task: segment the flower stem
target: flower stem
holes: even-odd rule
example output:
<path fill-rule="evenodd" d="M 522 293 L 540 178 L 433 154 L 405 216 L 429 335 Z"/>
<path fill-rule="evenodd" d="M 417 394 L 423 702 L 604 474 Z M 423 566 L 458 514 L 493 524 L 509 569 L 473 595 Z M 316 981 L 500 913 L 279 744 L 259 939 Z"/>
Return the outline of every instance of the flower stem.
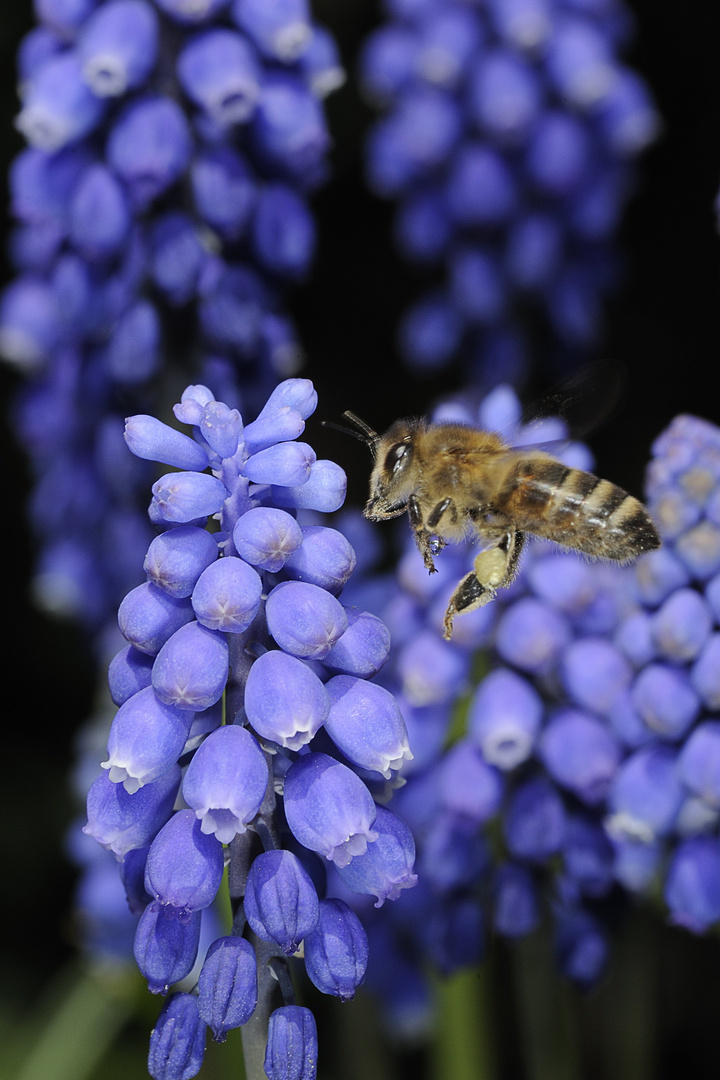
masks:
<path fill-rule="evenodd" d="M 497 1075 L 495 1046 L 488 1001 L 488 975 L 486 967 L 472 967 L 436 983 L 438 1010 L 437 1036 L 435 1040 L 431 1076 L 432 1080 L 444 1080 L 448 1077 L 458 1080 L 494 1080 Z"/>
<path fill-rule="evenodd" d="M 278 955 L 277 948 L 274 944 L 261 941 L 251 931 L 248 935 L 255 949 L 258 974 L 258 998 L 257 1005 L 250 1019 L 242 1028 L 243 1055 L 247 1080 L 266 1080 L 264 1066 L 269 1018 L 274 1009 L 282 1004 L 277 980 L 272 972 L 269 961 Z"/>

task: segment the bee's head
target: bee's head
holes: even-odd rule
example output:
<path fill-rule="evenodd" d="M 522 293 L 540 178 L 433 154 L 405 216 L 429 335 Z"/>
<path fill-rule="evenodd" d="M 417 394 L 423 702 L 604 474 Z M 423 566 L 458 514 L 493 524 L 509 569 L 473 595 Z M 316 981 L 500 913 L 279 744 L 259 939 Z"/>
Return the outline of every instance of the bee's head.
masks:
<path fill-rule="evenodd" d="M 370 481 L 370 497 L 363 514 L 370 520 L 384 520 L 398 516 L 404 512 L 409 498 L 416 486 L 416 437 L 424 426 L 424 421 L 410 420 L 399 420 L 394 423 L 383 436 L 377 439 L 374 450 L 375 462 Z"/>
<path fill-rule="evenodd" d="M 403 513 L 414 487 L 415 438 L 426 427 L 423 420 L 397 420 L 383 436 L 379 436 L 369 425 L 348 409 L 341 417 L 353 426 L 347 427 L 323 420 L 323 425 L 353 436 L 366 444 L 372 453 L 375 462 L 370 479 L 370 496 L 363 513 L 369 520 L 380 521 L 398 516 Z"/>

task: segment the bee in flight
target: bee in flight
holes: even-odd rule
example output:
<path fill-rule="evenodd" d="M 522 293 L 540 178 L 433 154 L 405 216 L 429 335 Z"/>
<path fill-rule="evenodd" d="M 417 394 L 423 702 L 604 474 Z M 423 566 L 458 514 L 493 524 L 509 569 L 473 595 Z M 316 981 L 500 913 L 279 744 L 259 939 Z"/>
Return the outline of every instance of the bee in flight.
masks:
<path fill-rule="evenodd" d="M 482 546 L 471 571 L 457 585 L 444 616 L 444 638 L 451 639 L 454 616 L 480 608 L 495 598 L 497 588 L 508 586 L 515 578 L 526 532 L 596 557 L 623 562 L 660 546 L 660 537 L 646 509 L 637 499 L 609 481 L 567 465 L 538 447 L 508 447 L 496 433 L 454 423 L 433 424 L 423 419 L 398 420 L 381 437 L 351 411 L 342 415 L 354 427 L 353 433 L 368 445 L 374 458 L 369 497 L 363 515 L 373 522 L 395 518 L 407 510 L 414 537 L 429 573 L 435 572 L 434 557 L 447 543 L 474 537 Z"/>

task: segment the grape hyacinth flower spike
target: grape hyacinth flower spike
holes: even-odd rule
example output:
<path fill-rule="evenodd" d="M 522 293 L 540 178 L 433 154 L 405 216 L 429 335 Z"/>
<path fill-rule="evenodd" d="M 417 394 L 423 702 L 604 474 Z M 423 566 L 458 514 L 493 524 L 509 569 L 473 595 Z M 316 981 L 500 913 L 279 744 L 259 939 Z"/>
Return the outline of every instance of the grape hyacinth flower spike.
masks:
<path fill-rule="evenodd" d="M 553 354 L 570 364 L 598 337 L 604 296 L 619 279 L 614 241 L 620 216 L 633 185 L 634 159 L 656 136 L 660 123 L 644 81 L 620 59 L 628 19 L 622 3 L 578 3 L 573 0 L 495 0 L 470 4 L 460 0 L 384 0 L 385 21 L 369 35 L 361 54 L 360 77 L 367 99 L 384 111 L 369 133 L 366 152 L 367 183 L 378 196 L 396 201 L 395 240 L 400 253 L 412 263 L 437 268 L 439 280 L 404 315 L 398 333 L 400 352 L 413 371 L 434 371 L 459 358 L 465 362 L 470 384 L 491 387 L 506 380 L 518 384 L 527 373 L 538 319 L 549 329 Z"/>
<path fill-rule="evenodd" d="M 639 610 L 622 624 L 617 636 L 635 668 L 624 702 L 622 731 L 629 748 L 610 791 L 606 826 L 617 847 L 617 876 L 630 889 L 642 890 L 654 877 L 662 881 L 669 920 L 699 935 L 720 922 L 720 846 L 718 828 L 720 802 L 718 716 L 720 701 L 720 432 L 716 425 L 694 416 L 678 415 L 655 441 L 646 481 L 647 501 L 663 536 L 664 548 L 650 555 L 635 571 L 634 587 Z"/>
<path fill-rule="evenodd" d="M 407 897 L 402 924 L 393 909 L 370 912 L 365 921 L 372 943 L 379 938 L 397 973 L 371 963 L 368 977 L 390 1026 L 407 1026 L 408 1015 L 428 1012 L 424 974 L 429 962 L 446 972 L 481 961 L 487 929 L 514 940 L 533 932 L 547 911 L 554 927 L 557 963 L 564 976 L 585 988 L 599 979 L 609 955 L 610 926 L 623 893 L 640 892 L 659 863 L 664 839 L 674 836 L 685 797 L 674 742 L 696 718 L 692 705 L 702 679 L 708 707 L 716 690 L 709 600 L 720 551 L 713 518 L 716 444 L 707 445 L 699 463 L 677 438 L 658 442 L 672 460 L 652 467 L 648 509 L 662 532 L 663 546 L 641 556 L 636 566 L 607 562 L 591 564 L 579 554 L 531 538 L 521 573 L 493 602 L 457 617 L 452 640 L 442 640 L 449 598 L 470 561 L 467 546 L 448 544 L 437 561 L 437 574 L 428 574 L 407 526 L 398 533 L 406 540 L 397 575 L 381 592 L 365 583 L 396 643 L 381 680 L 401 706 L 416 752 L 392 807 L 415 834 L 419 888 Z M 513 447 L 565 438 L 568 433 L 557 417 L 524 428 L 516 393 L 501 385 L 474 407 L 469 399 L 445 402 L 432 417 L 433 424 L 462 424 L 498 433 Z M 671 883 L 675 918 L 700 923 L 714 908 L 715 840 L 681 847 Z M 695 827 L 707 819 L 697 808 L 705 791 L 712 792 L 720 746 L 713 724 L 696 727 L 697 744 L 679 756 L 694 792 Z M 387 496 L 390 513 L 401 504 L 389 476 L 402 483 L 402 464 L 409 454 L 398 427 L 377 457 L 381 481 L 370 498 Z M 562 450 L 563 469 L 587 473 L 594 466 L 588 448 L 570 441 Z M 691 573 L 687 558 L 704 574 L 705 597 L 687 595 Z M 667 733 L 652 733 L 651 701 L 667 711 Z M 669 693 L 654 685 L 654 666 L 675 678 Z M 386 843 L 389 832 L 379 811 L 372 826 Z M 690 912 L 691 881 L 700 880 L 702 896 Z M 353 882 L 357 865 L 337 870 L 344 883 Z M 674 588 L 674 608 L 652 613 Z M 401 962 L 413 989 L 398 985 Z M 644 724 L 638 708 L 638 694 L 648 701 Z M 656 640 L 668 651 L 667 663 L 659 663 Z M 347 589 L 362 597 L 363 582 L 353 580 Z M 663 520 L 678 528 L 676 545 Z M 671 482 L 669 466 L 684 471 Z M 653 611 L 642 611 L 644 592 Z M 683 655 L 693 676 L 680 669 Z"/>
<path fill-rule="evenodd" d="M 450 970 L 479 958 L 456 949 L 459 905 L 473 903 L 475 922 L 514 940 L 532 932 L 547 911 L 553 922 L 556 962 L 563 975 L 585 989 L 598 981 L 605 969 L 618 916 L 630 898 L 664 897 L 668 922 L 702 935 L 720 923 L 720 429 L 703 419 L 681 415 L 654 442 L 645 488 L 647 506 L 663 542 L 632 565 L 589 564 L 574 553 L 531 542 L 523 573 L 497 601 L 458 620 L 452 642 L 441 642 L 443 612 L 463 553 L 442 552 L 456 564 L 429 578 L 408 536 L 396 591 L 386 589 L 378 610 L 396 634 L 397 644 L 382 681 L 401 704 L 417 753 L 394 806 L 416 835 L 421 886 L 410 897 L 412 915 L 401 924 L 384 910 L 366 920 L 372 942 L 381 936 L 386 953 L 412 965 L 415 1002 L 428 958 Z M 493 430 L 514 428 L 521 411 L 513 391 L 501 387 L 486 396 L 476 415 L 464 403 L 446 403 L 433 419 L 459 420 Z M 367 977 L 382 998 L 384 1014 L 398 1024 L 410 995 L 396 993 L 397 978 L 372 972 Z M 564 450 L 567 463 L 585 470 L 593 466 L 585 447 L 571 443 Z M 518 430 L 514 441 L 521 445 L 528 431 Z M 488 672 L 476 682 L 474 675 L 480 665 Z M 338 871 L 346 881 L 355 871 Z"/>
<path fill-rule="evenodd" d="M 23 38 L 18 55 L 20 110 L 15 124 L 28 143 L 12 163 L 8 182 L 13 223 L 9 255 L 16 276 L 0 296 L 0 355 L 26 380 L 12 414 L 19 441 L 32 460 L 35 485 L 29 512 L 40 552 L 33 585 L 34 602 L 46 610 L 81 622 L 100 666 L 106 663 L 118 602 L 139 579 L 140 561 L 152 535 L 141 502 L 149 474 L 144 462 L 123 458 L 123 415 L 151 411 L 173 375 L 170 359 L 213 385 L 219 398 L 235 398 L 242 369 L 242 406 L 255 411 L 277 381 L 297 372 L 303 356 L 284 298 L 311 271 L 317 231 L 309 196 L 327 175 L 328 135 L 323 98 L 342 82 L 343 72 L 331 34 L 316 23 L 306 0 L 156 0 L 40 0 L 33 5 L 37 25 Z"/>
<path fill-rule="evenodd" d="M 353 549 L 343 535 L 330 527 L 303 523 L 303 511 L 334 512 L 344 503 L 346 476 L 333 461 L 318 460 L 310 445 L 298 440 L 318 400 L 311 381 L 293 378 L 280 384 L 251 424 L 201 385 L 188 386 L 175 410 L 176 419 L 192 426 L 193 438 L 147 415 L 129 417 L 125 436 L 132 453 L 173 467 L 153 485 L 149 515 L 158 530 L 145 559 L 146 582 L 127 594 L 118 617 L 127 643 L 110 666 L 110 691 L 118 709 L 108 738 L 108 759 L 89 793 L 87 832 L 116 855 L 139 915 L 133 951 L 151 992 L 165 994 L 196 966 L 202 925 L 215 901 L 226 866 L 234 921 L 229 933 L 210 944 L 195 987 L 171 993 L 151 1037 L 149 1068 L 155 1080 L 194 1076 L 202 1063 L 206 1026 L 220 1042 L 231 1028 L 243 1027 L 248 1077 L 274 1076 L 316 1076 L 317 1036 L 312 1012 L 296 1004 L 288 963 L 304 942 L 305 972 L 320 990 L 348 1001 L 365 977 L 369 943 L 361 920 L 345 899 L 350 893 L 376 897 L 378 907 L 415 884 L 413 835 L 390 809 L 377 807 L 370 790 L 391 784 L 410 753 L 403 716 L 389 691 L 367 680 L 385 663 L 389 649 L 389 633 L 378 618 L 343 605 L 339 597 L 356 564 Z M 326 876 L 322 865 L 334 864 L 339 874 Z"/>

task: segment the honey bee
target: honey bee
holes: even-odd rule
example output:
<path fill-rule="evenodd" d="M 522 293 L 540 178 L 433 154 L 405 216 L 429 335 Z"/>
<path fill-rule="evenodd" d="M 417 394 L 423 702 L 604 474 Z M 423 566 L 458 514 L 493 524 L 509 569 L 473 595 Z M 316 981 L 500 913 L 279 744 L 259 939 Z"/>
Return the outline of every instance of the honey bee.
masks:
<path fill-rule="evenodd" d="M 381 437 L 350 410 L 342 414 L 373 453 L 374 463 L 364 516 L 371 521 L 385 521 L 407 512 L 418 549 L 430 574 L 436 571 L 434 557 L 448 543 L 473 538 L 482 544 L 471 571 L 460 581 L 452 595 L 444 617 L 443 635 L 450 640 L 455 616 L 475 610 L 493 600 L 498 588 L 507 587 L 516 575 L 526 532 L 595 557 L 623 562 L 661 546 L 659 534 L 645 507 L 635 498 L 608 480 L 566 465 L 541 448 L 508 446 L 496 433 L 454 423 L 433 424 L 423 419 L 399 419 Z"/>

